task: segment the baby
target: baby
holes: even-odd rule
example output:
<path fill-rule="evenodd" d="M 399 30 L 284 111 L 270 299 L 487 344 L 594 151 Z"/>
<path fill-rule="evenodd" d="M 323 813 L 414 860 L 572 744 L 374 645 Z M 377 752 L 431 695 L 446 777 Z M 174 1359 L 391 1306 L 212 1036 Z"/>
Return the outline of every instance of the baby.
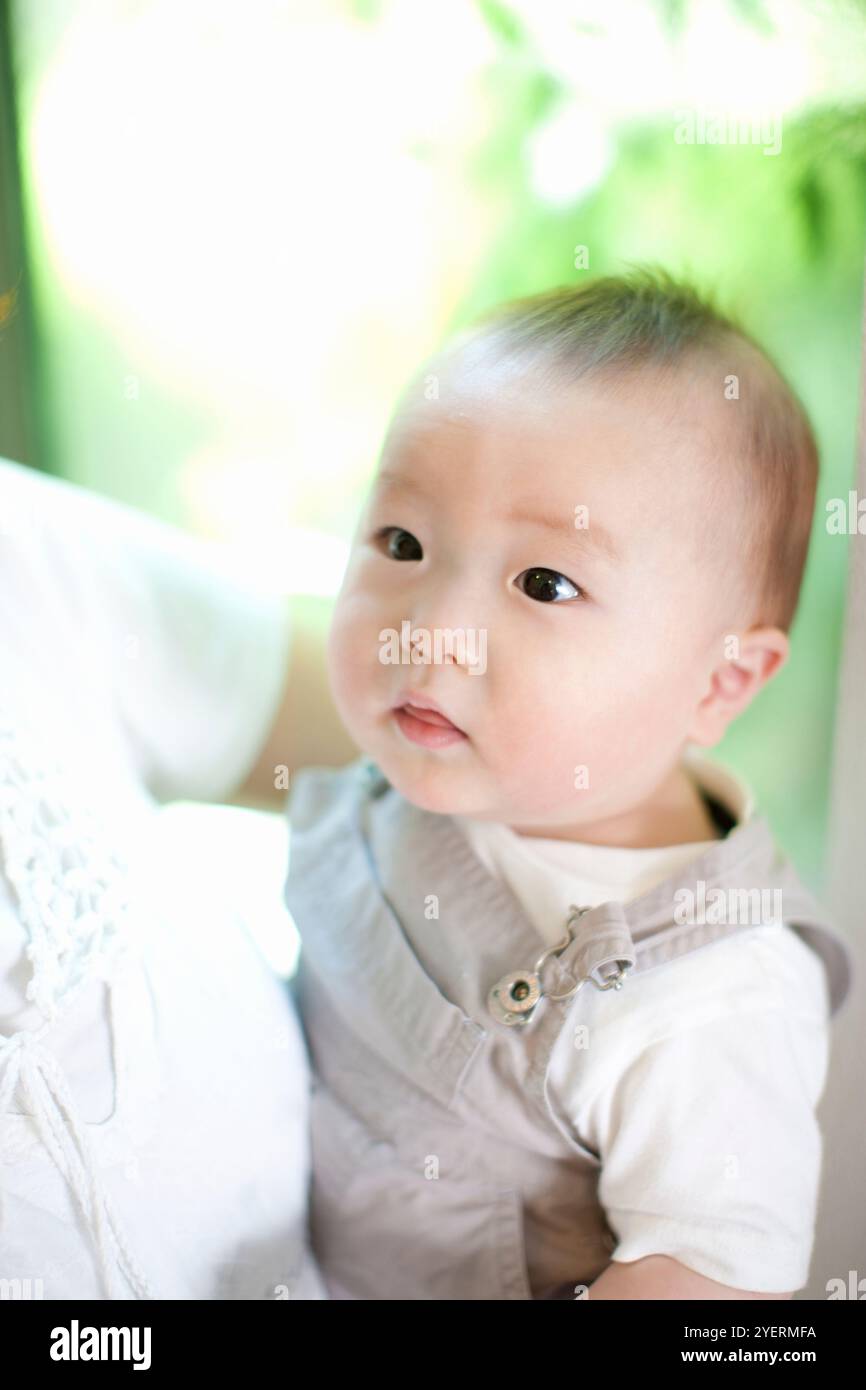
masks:
<path fill-rule="evenodd" d="M 785 662 L 810 534 L 817 477 L 817 449 L 804 411 L 772 363 L 746 334 L 666 273 L 640 270 L 508 303 L 450 342 L 406 388 L 393 418 L 337 603 L 328 647 L 332 691 L 347 729 L 365 756 L 345 770 L 311 768 L 297 775 L 289 805 L 293 841 L 286 897 L 303 942 L 295 991 L 313 1065 L 311 1241 L 332 1297 L 365 1299 L 786 1298 L 808 1281 L 822 1152 L 815 1107 L 825 1084 L 830 1020 L 849 991 L 849 949 L 780 853 L 744 784 L 696 751 L 713 745 Z"/>

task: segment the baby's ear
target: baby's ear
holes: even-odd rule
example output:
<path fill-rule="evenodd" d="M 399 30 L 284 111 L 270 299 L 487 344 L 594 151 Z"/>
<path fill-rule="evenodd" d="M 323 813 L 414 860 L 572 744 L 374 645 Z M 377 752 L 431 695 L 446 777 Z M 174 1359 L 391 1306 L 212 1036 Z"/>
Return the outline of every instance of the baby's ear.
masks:
<path fill-rule="evenodd" d="M 783 667 L 789 657 L 790 645 L 787 635 L 777 627 L 762 627 L 739 633 L 728 634 L 723 639 L 723 649 L 718 663 L 710 672 L 709 689 L 696 709 L 689 738 L 700 746 L 713 746 L 718 742 L 730 722 L 744 710 L 768 681 Z"/>

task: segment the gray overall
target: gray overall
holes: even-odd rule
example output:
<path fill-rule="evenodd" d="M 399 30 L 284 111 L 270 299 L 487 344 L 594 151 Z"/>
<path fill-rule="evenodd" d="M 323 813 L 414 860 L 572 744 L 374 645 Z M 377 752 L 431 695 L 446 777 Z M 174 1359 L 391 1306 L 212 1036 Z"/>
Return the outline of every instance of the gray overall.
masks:
<path fill-rule="evenodd" d="M 569 1299 L 603 1272 L 617 1243 L 596 1196 L 601 1157 L 580 1141 L 548 1089 L 548 1064 L 560 1033 L 590 1019 L 602 988 L 640 989 L 640 974 L 754 923 L 676 925 L 672 902 L 679 886 L 734 884 L 737 889 L 782 889 L 783 919 L 819 954 L 826 967 L 831 1011 L 835 1014 L 851 989 L 851 951 L 777 849 L 763 817 L 742 824 L 665 882 L 630 903 L 609 902 L 583 912 L 567 947 L 544 963 L 542 996 L 521 1024 L 502 1022 L 491 1007 L 491 988 L 514 972 L 529 979 L 545 945 L 508 886 L 491 877 L 451 817 L 420 810 L 400 795 L 369 760 L 361 758 L 344 770 L 310 768 L 296 774 L 289 802 L 291 857 L 285 894 L 302 943 L 294 991 L 312 1061 L 310 1240 L 331 1297 L 396 1300 Z"/>

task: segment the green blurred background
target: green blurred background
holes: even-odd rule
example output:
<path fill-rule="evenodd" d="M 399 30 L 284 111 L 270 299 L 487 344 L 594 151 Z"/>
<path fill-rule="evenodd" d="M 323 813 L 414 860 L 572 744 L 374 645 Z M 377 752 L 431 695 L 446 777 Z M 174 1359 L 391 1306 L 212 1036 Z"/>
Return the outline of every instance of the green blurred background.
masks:
<path fill-rule="evenodd" d="M 242 548 L 252 569 L 314 596 L 337 592 L 352 527 L 395 396 L 412 370 L 449 332 L 497 301 L 650 261 L 690 277 L 744 323 L 775 357 L 806 403 L 823 457 L 813 544 L 790 661 L 713 754 L 743 774 L 808 882 L 821 891 L 849 537 L 827 534 L 825 502 L 853 488 L 860 369 L 866 187 L 866 3 L 625 2 L 617 3 L 379 0 L 307 3 L 23 2 L 0 5 L 6 94 L 1 364 L 8 388 L 17 373 L 29 392 L 23 419 L 5 410 L 0 451 Z M 709 136 L 749 119 L 758 139 L 682 141 L 683 120 L 710 121 Z"/>

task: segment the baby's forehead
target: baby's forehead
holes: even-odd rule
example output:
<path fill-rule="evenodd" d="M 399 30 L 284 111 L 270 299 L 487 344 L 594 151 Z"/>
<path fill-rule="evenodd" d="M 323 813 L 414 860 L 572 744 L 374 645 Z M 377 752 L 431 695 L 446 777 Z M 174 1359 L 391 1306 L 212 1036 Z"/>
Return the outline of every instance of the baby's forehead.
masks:
<path fill-rule="evenodd" d="M 554 484 L 559 474 L 611 471 L 613 477 L 634 486 L 670 483 L 678 463 L 692 474 L 708 454 L 714 456 L 729 430 L 714 395 L 715 382 L 706 369 L 667 371 L 646 367 L 640 370 L 595 372 L 571 380 L 542 361 L 519 362 L 465 351 L 427 364 L 402 395 L 389 427 L 382 459 L 423 460 L 427 466 L 454 451 L 486 453 L 500 461 L 504 478 L 512 480 L 520 460 L 539 486 L 544 480 L 540 465 Z"/>
<path fill-rule="evenodd" d="M 437 412 L 519 410 L 528 416 L 572 415 L 591 402 L 606 402 L 611 410 L 619 409 L 663 419 L 672 427 L 681 427 L 684 421 L 708 412 L 721 397 L 727 374 L 734 370 L 749 345 L 737 344 L 734 353 L 700 348 L 675 360 L 624 360 L 587 364 L 562 362 L 552 351 L 531 347 L 505 349 L 496 341 L 480 336 L 442 350 L 420 368 L 402 394 L 395 415 L 412 415 L 426 423 L 435 421 Z M 754 353 L 751 369 L 761 365 L 759 355 Z"/>
<path fill-rule="evenodd" d="M 436 510 L 465 505 L 476 516 L 513 513 L 512 525 L 519 529 L 522 516 L 542 514 L 595 524 L 618 540 L 619 553 L 651 558 L 667 547 L 696 562 L 733 526 L 737 505 L 735 489 L 728 484 L 731 426 L 720 407 L 721 386 L 708 364 L 672 371 L 649 369 L 591 374 L 577 381 L 561 379 L 542 364 L 505 362 L 478 354 L 441 360 L 420 373 L 400 402 L 379 467 L 388 479 L 421 482 Z"/>

